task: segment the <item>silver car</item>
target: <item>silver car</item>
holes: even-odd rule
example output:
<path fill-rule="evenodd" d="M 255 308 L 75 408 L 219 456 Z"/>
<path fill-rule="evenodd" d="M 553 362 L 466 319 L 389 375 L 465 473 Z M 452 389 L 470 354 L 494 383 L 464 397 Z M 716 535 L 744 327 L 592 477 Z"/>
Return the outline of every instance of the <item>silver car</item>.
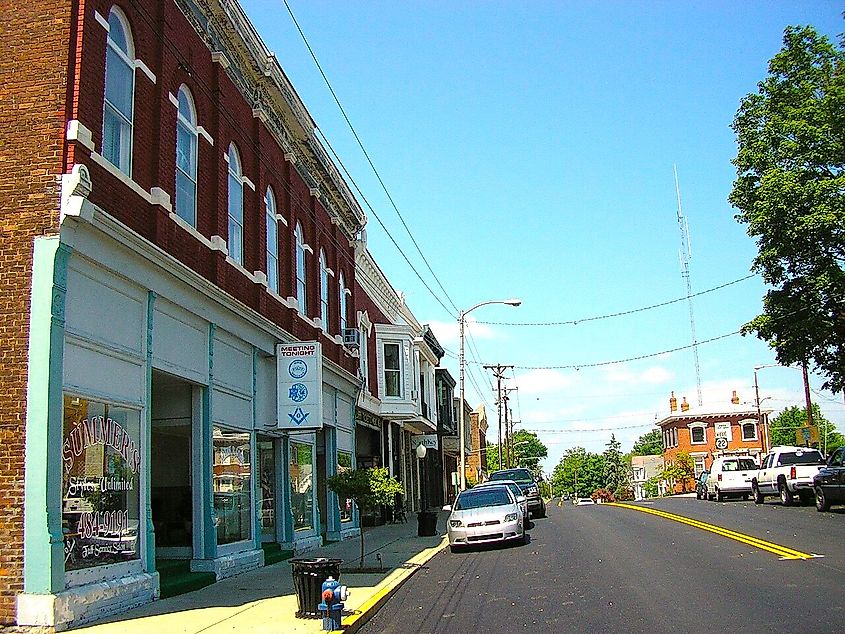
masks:
<path fill-rule="evenodd" d="M 516 498 L 522 510 L 524 527 L 528 529 L 530 524 L 527 497 L 517 483 L 511 480 L 489 480 L 487 481 L 476 485 L 475 488 L 490 486 L 498 486 L 502 485 L 507 486 Z"/>
<path fill-rule="evenodd" d="M 460 493 L 453 506 L 443 507 L 451 512 L 447 525 L 449 544 L 453 552 L 462 546 L 514 540 L 525 543 L 527 535 L 524 528 L 522 510 L 513 493 L 505 486 L 484 486 L 467 490 Z"/>

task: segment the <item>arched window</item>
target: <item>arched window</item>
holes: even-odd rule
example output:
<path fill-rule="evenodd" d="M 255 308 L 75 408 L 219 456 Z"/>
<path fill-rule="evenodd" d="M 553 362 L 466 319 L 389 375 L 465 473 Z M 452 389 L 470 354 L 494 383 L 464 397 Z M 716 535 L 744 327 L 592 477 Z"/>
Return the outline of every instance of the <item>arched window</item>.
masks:
<path fill-rule="evenodd" d="M 346 290 L 344 277 L 342 271 L 339 274 L 339 318 L 340 334 L 342 337 L 347 326 L 347 290 Z"/>
<path fill-rule="evenodd" d="M 230 144 L 228 154 L 228 247 L 229 257 L 237 263 L 243 265 L 243 185 L 240 160 L 235 144 Z"/>
<path fill-rule="evenodd" d="M 106 52 L 103 134 L 103 156 L 127 176 L 131 174 L 134 98 L 134 50 L 130 30 L 126 19 L 119 9 L 112 7 L 108 19 L 109 29 Z"/>
<path fill-rule="evenodd" d="M 177 215 L 192 226 L 196 228 L 197 168 L 198 136 L 196 125 L 196 113 L 191 95 L 187 87 L 183 85 L 178 92 L 178 102 L 176 136 L 176 186 L 175 203 Z"/>
<path fill-rule="evenodd" d="M 328 279 L 328 269 L 324 250 L 321 247 L 319 260 L 320 272 L 320 314 L 323 328 L 327 331 L 329 327 L 328 320 L 328 304 L 329 300 Z"/>
<path fill-rule="evenodd" d="M 296 290 L 297 306 L 300 314 L 307 315 L 306 309 L 307 305 L 306 296 L 306 278 L 305 255 L 305 245 L 301 225 L 297 223 L 295 229 L 295 245 L 296 267 Z"/>
<path fill-rule="evenodd" d="M 757 426 L 756 422 L 744 422 L 741 427 L 742 433 L 742 438 L 744 441 L 753 440 L 757 440 Z"/>
<path fill-rule="evenodd" d="M 278 222 L 276 216 L 276 206 L 275 199 L 272 188 L 268 187 L 265 196 L 266 224 L 266 269 L 268 286 L 273 292 L 278 293 Z"/>

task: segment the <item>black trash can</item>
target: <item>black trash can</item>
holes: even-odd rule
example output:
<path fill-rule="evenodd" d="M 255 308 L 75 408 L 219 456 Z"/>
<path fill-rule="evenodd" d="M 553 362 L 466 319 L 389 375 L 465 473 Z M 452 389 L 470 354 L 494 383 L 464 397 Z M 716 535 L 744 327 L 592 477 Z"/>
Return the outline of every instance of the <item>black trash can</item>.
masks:
<path fill-rule="evenodd" d="M 423 537 L 437 536 L 437 513 L 430 511 L 422 511 L 417 513 L 418 525 L 418 536 Z"/>
<path fill-rule="evenodd" d="M 341 559 L 319 558 L 296 558 L 288 560 L 292 567 L 292 575 L 298 603 L 298 610 L 294 615 L 299 618 L 321 618 L 322 614 L 318 611 L 317 606 L 322 601 L 321 592 L 323 582 L 329 577 L 339 580 Z"/>

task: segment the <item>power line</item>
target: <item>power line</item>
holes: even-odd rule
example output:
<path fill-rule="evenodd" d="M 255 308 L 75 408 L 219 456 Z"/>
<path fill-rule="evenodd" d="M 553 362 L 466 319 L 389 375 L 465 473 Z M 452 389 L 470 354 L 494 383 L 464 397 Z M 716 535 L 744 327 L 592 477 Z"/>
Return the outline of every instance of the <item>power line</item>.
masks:
<path fill-rule="evenodd" d="M 595 316 L 563 321 L 535 322 L 504 322 L 476 321 L 480 324 L 491 325 L 526 326 L 545 327 L 550 326 L 575 325 L 586 322 L 595 321 L 633 314 L 650 310 L 685 301 L 690 297 L 694 297 L 716 291 L 749 279 L 756 277 L 756 274 L 751 274 L 732 281 L 691 295 L 678 298 L 644 307 Z"/>
<path fill-rule="evenodd" d="M 440 298 L 425 281 L 398 244 L 358 185 L 321 129 L 318 127 L 316 128 L 327 145 L 336 161 L 338 162 L 346 176 L 352 184 L 366 205 L 408 265 L 420 281 L 433 297 L 444 309 L 451 317 L 456 318 L 456 316 L 443 302 Z"/>
<path fill-rule="evenodd" d="M 299 24 L 287 0 L 283 0 L 294 24 L 341 113 L 345 121 L 382 188 L 400 220 L 404 228 L 432 276 L 455 311 L 459 313 L 459 310 L 438 278 L 418 244 L 374 164 L 349 118 L 310 44 Z"/>
<path fill-rule="evenodd" d="M 661 351 L 623 359 L 599 362 L 575 364 L 546 366 L 530 366 L 514 365 L 513 367 L 517 369 L 533 370 L 556 369 L 570 369 L 579 370 L 583 368 L 599 367 L 604 366 L 625 363 L 663 355 L 691 348 L 695 345 L 705 344 L 730 337 L 742 333 L 738 330 L 733 332 L 703 340 L 687 345 Z"/>

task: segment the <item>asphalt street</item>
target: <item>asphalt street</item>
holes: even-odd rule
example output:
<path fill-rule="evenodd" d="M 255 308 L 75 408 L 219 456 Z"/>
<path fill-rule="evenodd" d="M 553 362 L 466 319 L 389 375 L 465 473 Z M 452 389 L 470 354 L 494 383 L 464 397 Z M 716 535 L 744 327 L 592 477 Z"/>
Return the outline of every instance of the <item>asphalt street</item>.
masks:
<path fill-rule="evenodd" d="M 690 498 L 662 499 L 640 505 L 699 520 L 821 557 L 807 560 L 782 560 L 771 552 L 691 526 L 635 510 L 605 505 L 579 507 L 550 505 L 548 518 L 535 520 L 529 545 L 479 548 L 468 552 L 438 554 L 392 596 L 361 631 L 371 634 L 408 633 L 516 632 L 520 631 L 621 632 L 735 631 L 740 632 L 839 632 L 845 619 L 845 524 L 844 512 L 820 514 L 812 506 L 783 508 L 773 500 L 760 506 L 740 501 L 706 502 Z"/>

